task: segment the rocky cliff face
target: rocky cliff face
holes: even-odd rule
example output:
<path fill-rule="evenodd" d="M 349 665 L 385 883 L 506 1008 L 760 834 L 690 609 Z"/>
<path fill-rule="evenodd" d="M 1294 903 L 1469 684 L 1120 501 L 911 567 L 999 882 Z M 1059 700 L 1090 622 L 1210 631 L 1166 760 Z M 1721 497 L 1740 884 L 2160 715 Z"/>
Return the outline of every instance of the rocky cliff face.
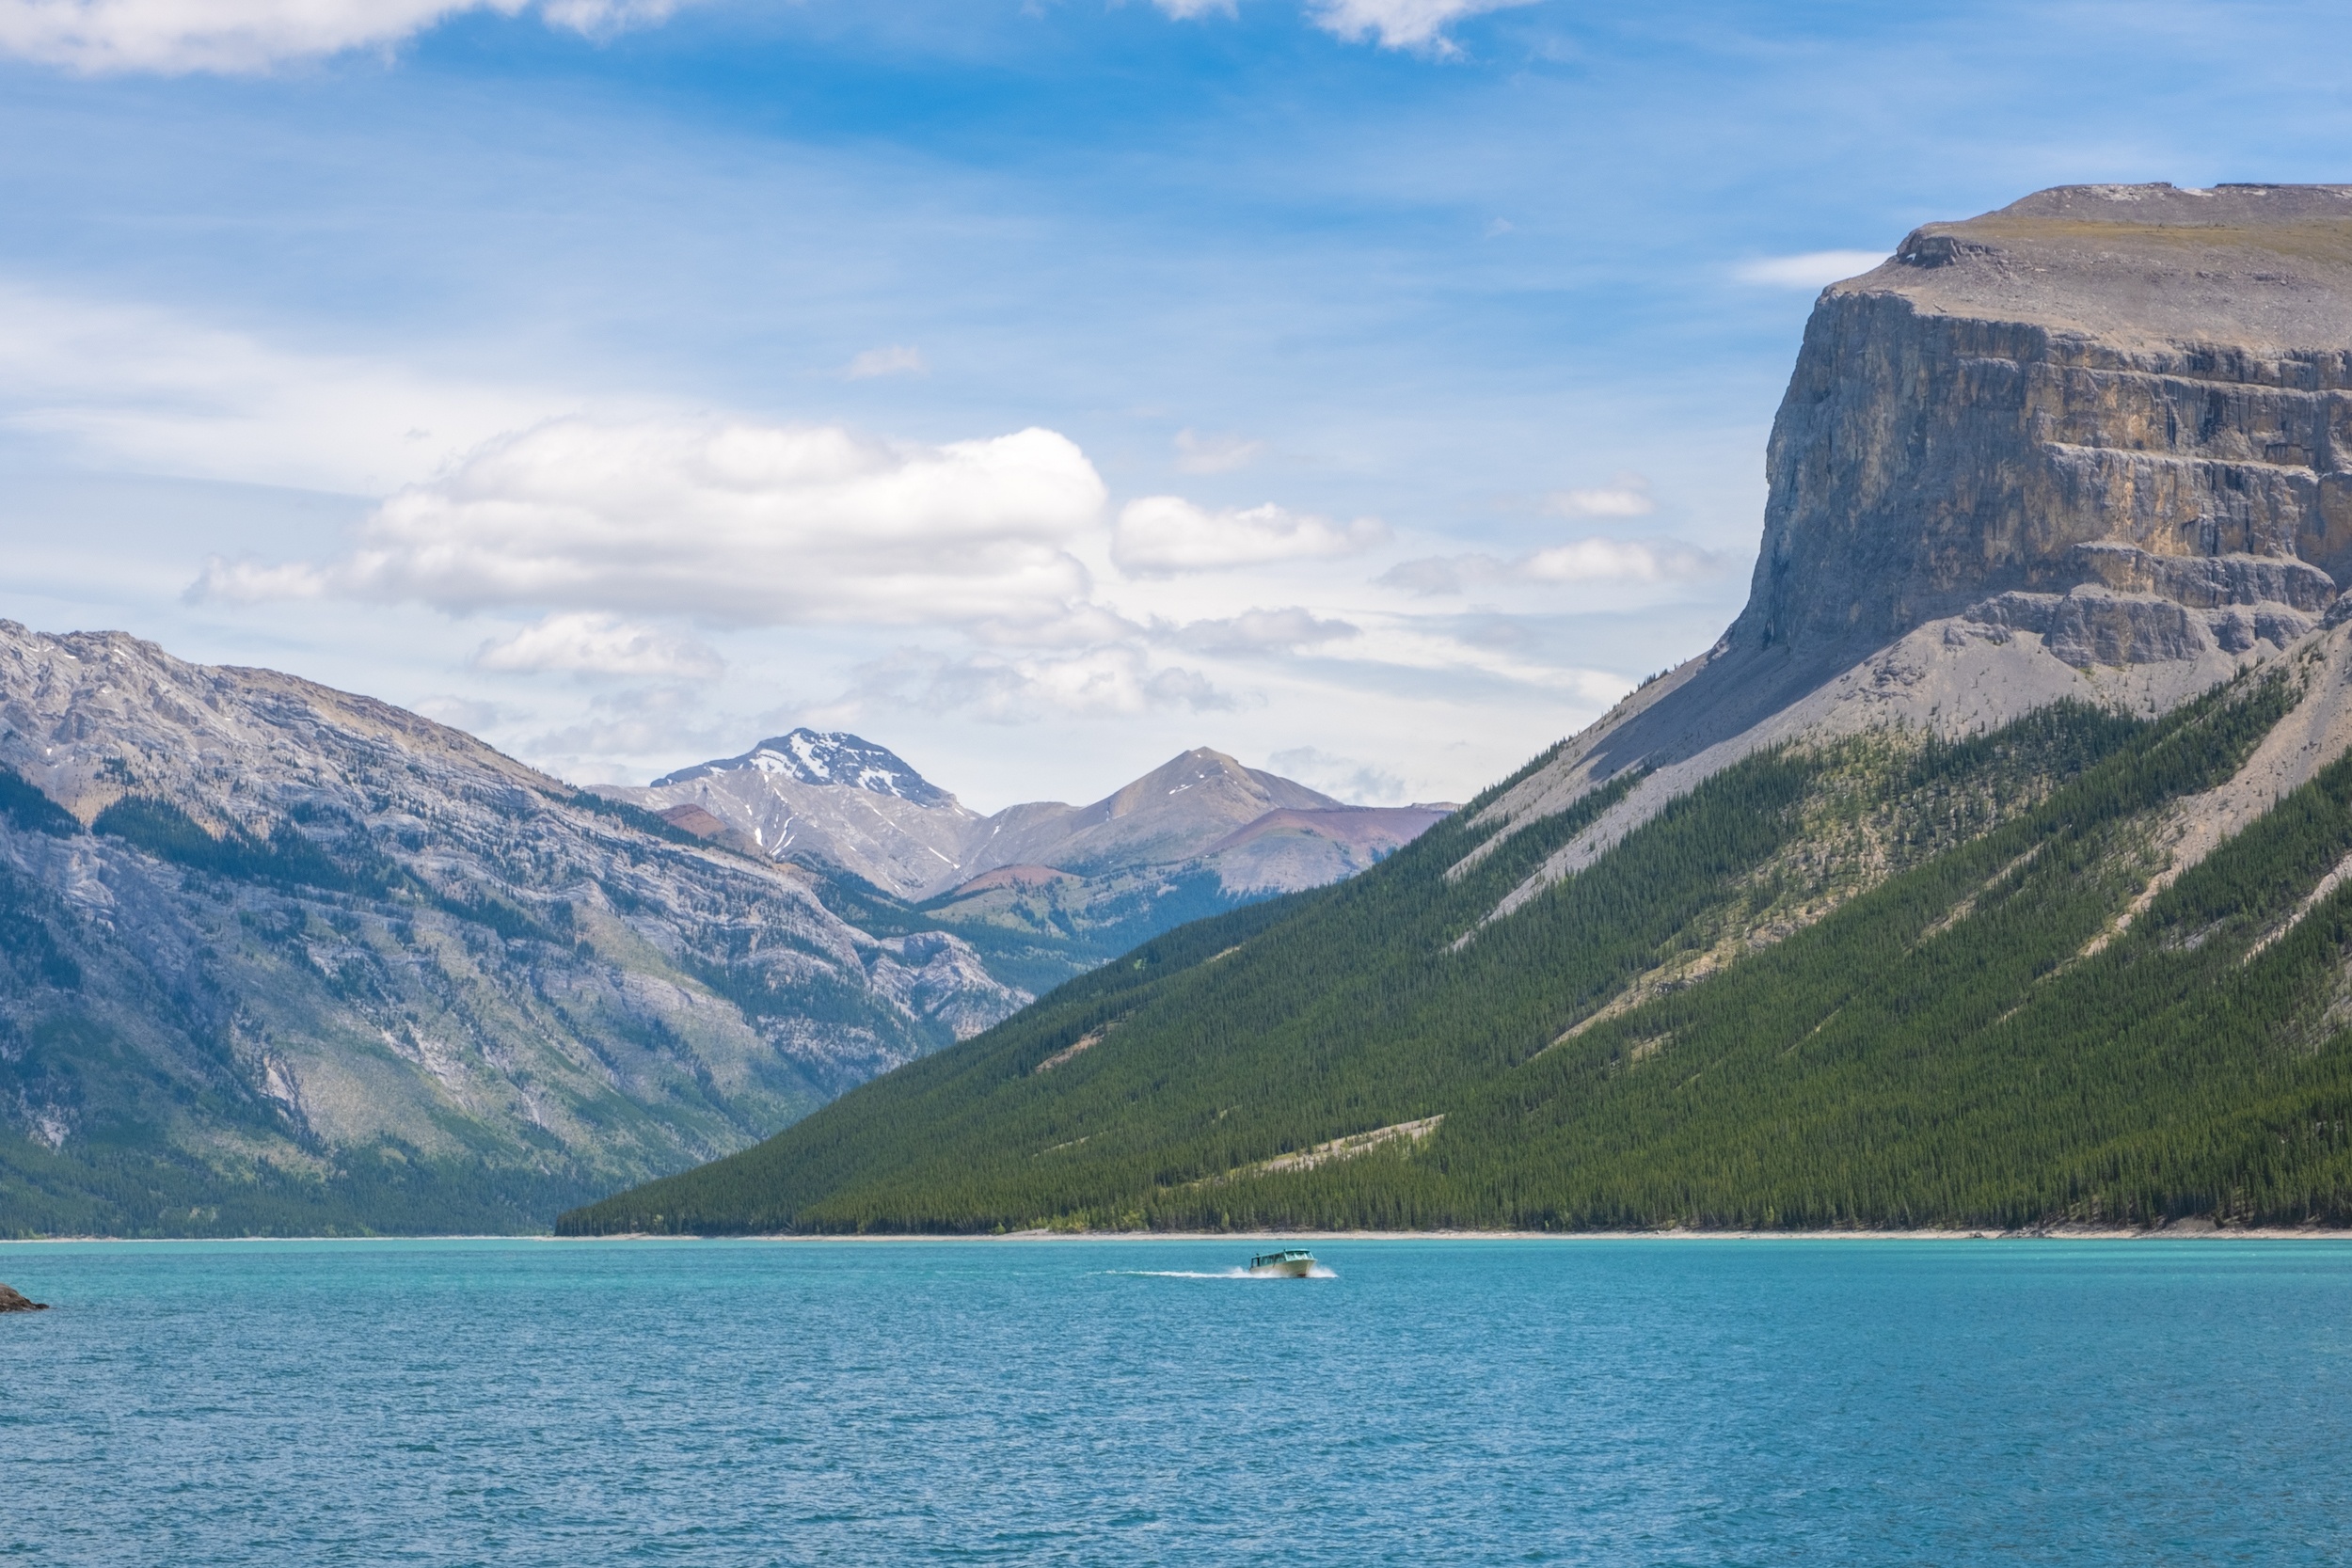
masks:
<path fill-rule="evenodd" d="M 1629 767 L 1651 770 L 1630 795 L 1513 895 L 1521 900 L 1592 859 L 1697 780 L 1766 744 L 1891 723 L 1965 735 L 2068 696 L 2144 712 L 2160 711 L 2283 649 L 2335 614 L 2340 583 L 2352 579 L 2352 186 L 2223 186 L 2205 191 L 2153 185 L 2058 187 L 1969 221 L 1922 227 L 1880 268 L 1823 291 L 1767 451 L 1770 499 L 1749 605 L 1715 648 L 1636 694 L 1489 809 L 1488 821 L 1513 828 L 1551 815 Z"/>
<path fill-rule="evenodd" d="M 866 1077 L 1002 1018 L 1027 998 L 992 976 L 966 942 L 938 929 L 876 936 L 833 912 L 823 879 L 803 868 L 733 853 L 542 775 L 465 736 L 389 705 L 265 671 L 196 667 L 122 634 L 47 636 L 0 621 L 0 1230 L 514 1227 L 542 1217 L 573 1195 L 739 1147 Z"/>

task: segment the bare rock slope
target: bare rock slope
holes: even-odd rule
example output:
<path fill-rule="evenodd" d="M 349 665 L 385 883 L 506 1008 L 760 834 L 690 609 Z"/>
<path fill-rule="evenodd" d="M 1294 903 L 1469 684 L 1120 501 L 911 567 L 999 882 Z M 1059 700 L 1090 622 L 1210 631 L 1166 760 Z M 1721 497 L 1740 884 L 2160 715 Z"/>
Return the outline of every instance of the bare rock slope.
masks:
<path fill-rule="evenodd" d="M 817 873 L 722 848 L 541 774 L 469 737 L 397 708 L 267 671 L 194 666 L 123 634 L 43 635 L 0 621 L 0 1233 L 59 1229 L 507 1228 L 538 1222 L 577 1194 L 704 1159 L 762 1137 L 852 1084 L 1001 1019 L 1028 998 L 992 975 L 966 942 L 938 929 L 875 936 L 833 911 Z"/>
<path fill-rule="evenodd" d="M 1715 647 L 1639 691 L 1487 808 L 1481 822 L 1511 832 L 1560 811 L 1629 768 L 1646 770 L 1632 791 L 1514 890 L 1498 914 L 1585 865 L 1695 783 L 1765 746 L 1893 724 L 1960 736 L 2069 697 L 2149 714 L 2168 709 L 2338 620 L 2338 589 L 2352 574 L 2352 186 L 2225 185 L 2202 191 L 2160 185 L 2057 187 L 1972 220 L 1922 227 L 1883 265 L 1822 292 L 1772 435 L 1763 544 L 1746 609 Z"/>
<path fill-rule="evenodd" d="M 1192 749 L 1094 803 L 1025 802 L 983 817 L 923 777 L 893 752 L 853 735 L 799 730 L 763 741 L 744 754 L 679 770 L 641 788 L 608 786 L 599 793 L 638 805 L 702 836 L 831 874 L 847 873 L 895 897 L 920 902 L 928 916 L 985 940 L 996 970 L 1039 990 L 1188 920 L 1281 893 L 1324 885 L 1357 873 L 1410 841 L 1454 809 L 1445 804 L 1357 808 L 1208 748 Z M 1007 944 L 1039 944 L 1025 968 Z"/>

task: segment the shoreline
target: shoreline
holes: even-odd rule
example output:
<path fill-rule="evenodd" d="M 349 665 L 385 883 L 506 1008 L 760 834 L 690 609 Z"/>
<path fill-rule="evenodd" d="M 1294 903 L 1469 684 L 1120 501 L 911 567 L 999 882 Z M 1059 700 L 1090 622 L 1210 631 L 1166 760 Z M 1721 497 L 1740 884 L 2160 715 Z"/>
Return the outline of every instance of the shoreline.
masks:
<path fill-rule="evenodd" d="M 2048 1241 L 2330 1241 L 2352 1242 L 2352 1227 L 2227 1227 L 2193 1221 L 2151 1228 L 2042 1227 L 2015 1229 L 1701 1229 L 1546 1231 L 1463 1229 L 1391 1230 L 1277 1230 L 1222 1231 L 1030 1230 L 989 1234 L 949 1233 L 827 1234 L 787 1233 L 691 1235 L 643 1232 L 575 1237 L 541 1233 L 320 1236 L 123 1237 L 103 1235 L 0 1238 L 0 1247 L 100 1243 L 119 1245 L 504 1242 L 558 1243 L 754 1242 L 774 1243 L 1104 1243 L 1112 1242 L 1258 1243 L 1286 1241 L 1321 1243 L 1487 1241 L 1587 1243 L 1600 1242 L 1810 1241 L 1893 1242 Z"/>

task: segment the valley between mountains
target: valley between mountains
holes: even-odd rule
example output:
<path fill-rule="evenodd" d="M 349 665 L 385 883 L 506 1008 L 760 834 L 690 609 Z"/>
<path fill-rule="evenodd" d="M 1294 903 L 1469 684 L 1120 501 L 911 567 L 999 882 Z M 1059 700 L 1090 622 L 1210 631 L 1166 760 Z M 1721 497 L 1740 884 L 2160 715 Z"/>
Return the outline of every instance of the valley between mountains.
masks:
<path fill-rule="evenodd" d="M 751 1145 L 866 1079 L 977 1033 L 1110 955 L 1178 924 L 1367 865 L 1444 815 L 1444 808 L 1359 810 L 1208 751 L 1190 752 L 1095 807 L 1020 806 L 1020 853 L 918 905 L 869 881 L 933 827 L 916 818 L 899 835 L 843 826 L 922 812 L 969 829 L 985 824 L 894 756 L 854 736 L 802 732 L 691 771 L 693 797 L 752 818 L 743 834 L 654 790 L 584 793 L 415 714 L 267 671 L 195 666 L 121 633 L 48 636 L 0 621 L 0 1235 L 432 1232 L 542 1229 L 563 1207 Z"/>
<path fill-rule="evenodd" d="M 1718 641 L 1461 807 L 1356 809 L 1203 749 L 1097 802 L 977 814 L 870 740 L 801 729 L 634 788 L 581 792 L 414 715 L 266 672 L 193 667 L 120 634 L 49 637 L 0 625 L 0 1230 L 26 1233 L 555 1228 L 567 1235 L 1443 1227 L 1581 1229 L 2352 1224 L 2352 186 L 2067 186 L 1912 234 L 1884 264 L 1820 293 L 1765 454 L 1769 493 L 1749 604 Z"/>
<path fill-rule="evenodd" d="M 1921 228 L 1882 266 L 1821 293 L 1769 443 L 1764 535 L 1747 608 L 1721 640 L 1361 876 L 1181 927 L 1062 988 L 979 1036 L 865 1085 L 759 1147 L 565 1214 L 564 1234 L 1274 1227 L 1753 1228 L 2352 1224 L 2352 186 L 2060 186 L 1975 219 Z"/>

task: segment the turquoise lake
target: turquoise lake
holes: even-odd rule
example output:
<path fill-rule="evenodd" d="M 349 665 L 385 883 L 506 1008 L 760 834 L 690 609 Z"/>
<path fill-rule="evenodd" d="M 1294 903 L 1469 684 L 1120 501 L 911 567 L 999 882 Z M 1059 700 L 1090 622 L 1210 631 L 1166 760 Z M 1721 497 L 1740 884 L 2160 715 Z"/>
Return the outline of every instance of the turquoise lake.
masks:
<path fill-rule="evenodd" d="M 0 1276 L 56 1309 L 0 1319 L 0 1560 L 47 1564 L 1550 1563 L 1602 1564 L 2340 1563 L 2352 1560 L 2352 1244 L 2323 1242 L 1334 1241 L 1314 1245 L 1336 1277 L 1278 1282 L 1223 1276 L 1251 1243 L 1148 1241 L 1024 1243 L 565 1243 L 526 1241 L 0 1244 Z"/>

